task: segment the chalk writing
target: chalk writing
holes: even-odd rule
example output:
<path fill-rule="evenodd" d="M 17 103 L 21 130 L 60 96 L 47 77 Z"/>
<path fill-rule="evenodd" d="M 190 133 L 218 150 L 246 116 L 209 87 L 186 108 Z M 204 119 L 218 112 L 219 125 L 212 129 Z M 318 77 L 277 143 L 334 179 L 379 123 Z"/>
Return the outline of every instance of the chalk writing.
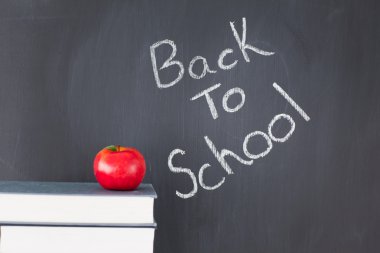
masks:
<path fill-rule="evenodd" d="M 242 150 L 238 151 L 233 151 L 226 148 L 217 148 L 216 144 L 206 135 L 204 137 L 205 145 L 209 148 L 211 153 L 227 175 L 221 178 L 217 184 L 211 186 L 204 183 L 204 173 L 212 166 L 208 163 L 204 163 L 200 168 L 198 174 L 198 179 L 191 169 L 173 165 L 173 159 L 178 155 L 186 155 L 184 150 L 177 148 L 170 152 L 168 159 L 168 166 L 170 171 L 174 173 L 182 173 L 188 176 L 191 182 L 193 187 L 191 191 L 187 193 L 176 191 L 176 195 L 181 198 L 185 199 L 193 197 L 198 191 L 198 182 L 202 189 L 211 191 L 219 188 L 226 182 L 226 176 L 234 174 L 234 171 L 228 163 L 226 157 L 232 158 L 243 165 L 247 166 L 251 166 L 255 160 L 262 158 L 268 155 L 273 148 L 275 143 L 284 143 L 291 137 L 295 130 L 296 123 L 289 114 L 280 113 L 274 116 L 268 125 L 266 132 L 260 131 L 253 131 L 247 134 L 242 143 Z M 168 88 L 173 86 L 180 82 L 185 73 L 185 68 L 183 63 L 174 59 L 177 52 L 177 47 L 173 41 L 166 39 L 155 43 L 150 47 L 151 59 L 155 81 L 158 88 Z M 243 16 L 242 21 L 242 31 L 241 35 L 237 32 L 234 22 L 230 22 L 230 26 L 234 37 L 245 61 L 245 62 L 250 63 L 252 55 L 247 54 L 250 51 L 262 56 L 270 56 L 276 53 L 258 48 L 246 42 L 246 20 Z M 234 113 L 238 111 L 244 106 L 246 97 L 244 90 L 238 87 L 234 87 L 226 91 L 222 99 L 222 107 L 226 113 Z M 197 80 L 201 79 L 208 74 L 216 74 L 217 70 L 211 69 L 206 58 L 200 56 L 196 56 L 190 61 L 187 71 L 190 77 Z M 195 101 L 204 96 L 212 117 L 215 120 L 219 118 L 219 114 L 212 96 L 213 91 L 220 88 L 222 84 L 218 83 L 199 92 L 191 97 L 189 101 Z M 295 102 L 285 90 L 276 83 L 273 83 L 273 87 L 301 116 L 306 122 L 310 121 L 310 118 L 300 105 Z M 225 63 L 225 56 L 234 54 L 234 50 L 230 48 L 226 48 L 218 55 L 217 64 L 220 70 L 230 70 L 238 64 L 238 59 Z M 169 57 L 162 63 L 161 68 L 157 66 L 156 50 L 161 46 L 166 44 L 170 46 L 172 50 Z M 162 83 L 159 75 L 159 71 L 170 67 L 176 68 L 177 74 L 171 82 L 166 83 Z M 272 130 L 275 124 L 287 123 L 291 127 L 284 136 L 275 136 Z M 254 153 L 248 149 L 249 144 L 259 139 L 264 140 L 266 144 L 265 148 L 259 152 Z M 230 96 L 238 96 L 240 100 L 237 105 L 232 107 L 228 103 Z M 202 70 L 199 74 L 194 72 L 193 67 L 196 64 L 202 64 Z M 245 155 L 238 155 L 242 153 Z"/>

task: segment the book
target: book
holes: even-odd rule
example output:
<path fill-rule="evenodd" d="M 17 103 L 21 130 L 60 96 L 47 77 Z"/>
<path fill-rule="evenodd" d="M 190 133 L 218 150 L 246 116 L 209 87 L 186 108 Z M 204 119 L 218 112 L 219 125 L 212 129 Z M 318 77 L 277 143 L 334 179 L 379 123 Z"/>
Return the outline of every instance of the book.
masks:
<path fill-rule="evenodd" d="M 106 253 L 104 252 L 121 253 L 129 252 L 138 253 L 152 253 L 153 249 L 154 235 L 155 229 L 146 227 L 142 228 L 104 227 L 67 227 L 45 226 L 1 226 L 1 235 L 0 252 L 5 253 L 98 253 Z"/>
<path fill-rule="evenodd" d="M 111 191 L 103 189 L 98 183 L 49 182 L 31 182 L 9 181 L 0 181 L 0 224 L 4 225 L 9 224 L 20 225 L 24 224 L 33 225 L 54 225 L 77 226 L 114 226 L 155 227 L 153 212 L 154 200 L 157 196 L 151 184 L 141 184 L 135 191 Z"/>

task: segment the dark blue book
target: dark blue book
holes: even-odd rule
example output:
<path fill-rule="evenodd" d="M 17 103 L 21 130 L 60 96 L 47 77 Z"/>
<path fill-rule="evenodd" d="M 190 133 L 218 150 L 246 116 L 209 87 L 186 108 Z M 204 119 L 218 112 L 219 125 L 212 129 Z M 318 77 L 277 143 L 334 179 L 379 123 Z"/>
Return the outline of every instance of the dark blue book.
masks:
<path fill-rule="evenodd" d="M 157 196 L 151 184 L 141 184 L 135 191 L 111 191 L 103 189 L 98 183 L 49 182 L 31 182 L 9 181 L 0 181 L 0 224 L 5 225 L 40 225 L 63 226 L 100 226 L 155 227 L 153 212 L 154 200 Z"/>

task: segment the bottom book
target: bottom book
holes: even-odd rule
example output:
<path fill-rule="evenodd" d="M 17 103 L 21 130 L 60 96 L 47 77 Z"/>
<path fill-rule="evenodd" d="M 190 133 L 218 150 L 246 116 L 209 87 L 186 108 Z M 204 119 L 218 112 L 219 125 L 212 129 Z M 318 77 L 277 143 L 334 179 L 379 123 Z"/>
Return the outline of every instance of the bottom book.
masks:
<path fill-rule="evenodd" d="M 140 227 L 136 228 L 110 227 L 77 227 L 33 226 L 1 226 L 0 249 L 0 253 L 98 253 L 102 252 L 123 253 L 131 252 L 136 253 L 153 253 L 153 248 L 154 236 L 155 228 Z"/>

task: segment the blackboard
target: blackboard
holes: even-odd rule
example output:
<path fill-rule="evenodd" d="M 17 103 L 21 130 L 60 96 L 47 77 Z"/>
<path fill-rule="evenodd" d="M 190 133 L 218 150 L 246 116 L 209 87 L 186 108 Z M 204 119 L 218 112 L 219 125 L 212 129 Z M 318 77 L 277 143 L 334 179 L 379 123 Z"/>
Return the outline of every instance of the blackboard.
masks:
<path fill-rule="evenodd" d="M 168 1 L 0 1 L 0 180 L 94 181 L 92 166 L 94 155 L 104 146 L 115 144 L 137 147 L 147 160 L 147 174 L 144 181 L 152 183 L 159 195 L 155 207 L 155 215 L 158 225 L 155 242 L 155 253 L 234 252 L 380 252 L 380 234 L 380 130 L 380 32 L 379 5 L 377 1 Z M 172 87 L 158 88 L 153 71 L 151 45 L 164 40 L 172 40 L 177 50 L 174 59 L 184 64 L 183 78 Z M 249 154 L 259 154 L 273 144 L 269 152 L 254 160 L 252 165 L 244 165 L 232 157 L 226 158 L 233 174 L 228 174 L 218 161 L 206 141 L 206 135 L 218 151 L 226 148 L 249 161 L 243 150 L 244 139 Z M 245 101 L 240 109 L 231 113 L 223 107 L 223 98 L 228 91 L 237 87 L 244 91 Z M 195 174 L 198 191 L 192 196 L 183 200 L 175 192 L 188 193 L 194 188 L 189 174 L 172 172 L 168 164 L 169 154 L 176 149 L 184 151 L 173 156 L 172 166 L 187 168 Z M 211 72 L 199 79 L 189 76 L 189 63 L 197 56 L 206 58 Z M 230 21 L 242 40 L 243 21 L 246 23 L 246 43 L 271 54 L 266 56 L 247 49 L 248 63 L 236 39 Z M 191 100 L 197 94 L 219 83 L 211 94 L 218 116 L 215 120 L 204 97 Z M 168 43 L 155 50 L 158 67 L 162 66 L 173 50 Z M 292 130 L 291 136 L 284 142 L 269 139 L 268 124 L 279 114 L 289 115 L 291 119 L 283 117 L 271 127 L 272 135 L 280 139 Z M 163 82 L 174 80 L 180 69 L 172 66 L 158 71 Z M 205 190 L 198 182 L 199 168 L 208 163 L 203 175 L 204 184 L 212 186 L 226 179 L 216 190 Z M 242 102 L 242 94 L 232 90 L 226 104 L 231 110 Z M 309 116 L 308 122 L 283 95 L 275 89 L 274 82 Z M 224 70 L 217 65 L 220 54 L 227 48 L 223 60 L 226 65 L 238 60 L 232 69 Z M 200 75 L 203 66 L 201 57 L 193 66 L 193 72 Z M 264 134 L 247 136 L 257 130 Z"/>

